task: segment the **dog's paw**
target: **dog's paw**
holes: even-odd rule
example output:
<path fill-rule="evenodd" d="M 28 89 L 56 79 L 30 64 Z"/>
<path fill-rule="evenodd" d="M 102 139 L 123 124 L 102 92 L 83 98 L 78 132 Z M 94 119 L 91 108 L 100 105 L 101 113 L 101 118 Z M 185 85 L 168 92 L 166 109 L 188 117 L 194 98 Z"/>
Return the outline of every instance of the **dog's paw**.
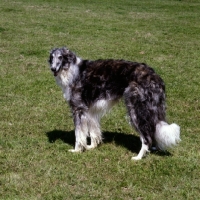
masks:
<path fill-rule="evenodd" d="M 143 159 L 139 156 L 134 156 L 136 157 L 132 157 L 131 160 L 135 160 L 135 161 Z"/>
<path fill-rule="evenodd" d="M 67 151 L 70 151 L 68 152 L 76 153 L 80 153 L 81 151 L 82 150 L 71 149 Z"/>
<path fill-rule="evenodd" d="M 86 147 L 87 150 L 91 150 L 95 148 L 97 146 L 91 145 L 87 145 L 87 149 Z"/>

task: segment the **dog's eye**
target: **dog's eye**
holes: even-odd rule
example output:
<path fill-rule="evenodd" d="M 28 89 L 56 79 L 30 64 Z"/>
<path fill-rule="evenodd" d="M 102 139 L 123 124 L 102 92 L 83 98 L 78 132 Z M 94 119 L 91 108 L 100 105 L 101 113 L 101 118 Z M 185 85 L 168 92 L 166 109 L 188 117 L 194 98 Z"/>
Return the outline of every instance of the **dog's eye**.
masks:
<path fill-rule="evenodd" d="M 62 56 L 58 56 L 58 59 L 61 60 L 62 58 Z"/>

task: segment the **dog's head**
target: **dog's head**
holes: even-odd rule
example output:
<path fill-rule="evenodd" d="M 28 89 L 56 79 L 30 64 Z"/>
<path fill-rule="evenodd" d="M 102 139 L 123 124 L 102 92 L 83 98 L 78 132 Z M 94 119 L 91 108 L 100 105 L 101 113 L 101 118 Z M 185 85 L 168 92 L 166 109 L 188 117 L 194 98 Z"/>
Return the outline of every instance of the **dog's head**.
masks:
<path fill-rule="evenodd" d="M 64 47 L 62 48 L 53 48 L 55 49 L 51 50 L 49 60 L 50 68 L 54 75 L 55 76 L 57 76 L 60 71 L 63 70 L 68 70 L 68 69 L 70 66 L 70 64 L 75 64 L 76 62 L 76 58 L 75 54 L 68 49 Z"/>

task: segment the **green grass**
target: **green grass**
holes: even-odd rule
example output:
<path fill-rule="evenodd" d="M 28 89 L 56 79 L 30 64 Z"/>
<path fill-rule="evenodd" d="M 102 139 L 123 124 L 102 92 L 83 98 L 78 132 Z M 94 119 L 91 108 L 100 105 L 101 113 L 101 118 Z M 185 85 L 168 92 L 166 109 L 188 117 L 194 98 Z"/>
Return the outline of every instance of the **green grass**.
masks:
<path fill-rule="evenodd" d="M 200 2 L 196 0 L 103 0 L 65 0 L 38 0 L 34 1 L 18 0 L 0 0 L 0 128 L 0 199 L 4 200 L 25 199 L 33 200 L 72 199 L 113 199 L 134 200 L 173 199 L 197 199 L 200 194 L 200 172 L 199 168 L 200 152 L 199 144 L 200 140 L 200 80 L 200 55 Z M 182 141 L 179 146 L 165 154 L 156 152 L 150 154 L 142 160 L 138 162 L 131 161 L 131 157 L 137 154 L 141 145 L 137 133 L 128 125 L 125 110 L 122 103 L 115 107 L 102 121 L 102 129 L 104 133 L 104 143 L 95 150 L 79 154 L 73 154 L 67 151 L 74 147 L 74 127 L 69 109 L 62 96 L 61 90 L 57 87 L 48 67 L 47 60 L 51 48 L 67 46 L 81 57 L 87 59 L 110 58 L 124 59 L 148 63 L 159 73 L 166 83 L 167 93 L 167 118 L 170 123 L 175 122 L 181 126 L 181 135 Z"/>

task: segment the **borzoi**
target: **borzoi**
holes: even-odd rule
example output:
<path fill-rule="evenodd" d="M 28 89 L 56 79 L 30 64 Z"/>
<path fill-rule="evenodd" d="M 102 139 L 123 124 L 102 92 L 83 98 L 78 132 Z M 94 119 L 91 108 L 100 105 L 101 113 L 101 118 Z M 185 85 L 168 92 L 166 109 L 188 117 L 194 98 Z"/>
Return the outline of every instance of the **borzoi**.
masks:
<path fill-rule="evenodd" d="M 72 152 L 80 152 L 86 150 L 92 149 L 102 142 L 102 134 L 100 128 L 100 118 L 122 97 L 123 97 L 132 126 L 139 132 L 142 145 L 139 154 L 131 159 L 137 160 L 141 159 L 149 150 L 153 144 L 161 150 L 165 150 L 177 144 L 180 140 L 180 127 L 174 123 L 170 125 L 166 122 L 165 115 L 165 86 L 163 80 L 157 75 L 153 69 L 144 63 L 140 63 L 122 60 L 114 60 L 112 59 L 92 61 L 88 60 L 83 60 L 75 55 L 73 52 L 66 48 L 55 48 L 50 53 L 49 64 L 50 62 L 50 68 L 58 84 L 62 89 L 64 97 L 71 107 L 75 128 L 75 134 L 76 140 L 74 149 L 70 150 Z M 87 145 L 87 138 L 91 137 L 91 144 Z"/>

